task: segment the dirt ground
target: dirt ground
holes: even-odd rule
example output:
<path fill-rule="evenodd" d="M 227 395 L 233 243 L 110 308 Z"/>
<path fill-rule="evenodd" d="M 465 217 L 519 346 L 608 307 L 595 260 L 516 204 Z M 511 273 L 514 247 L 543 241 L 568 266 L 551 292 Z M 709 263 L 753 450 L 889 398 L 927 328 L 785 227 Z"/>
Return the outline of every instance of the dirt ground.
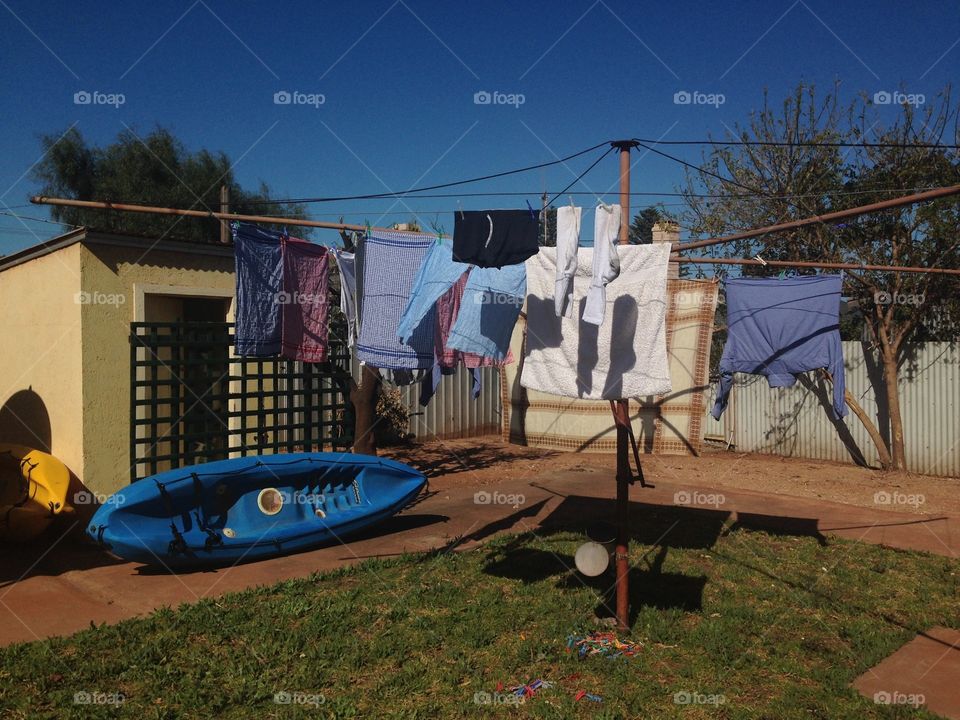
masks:
<path fill-rule="evenodd" d="M 654 484 L 659 480 L 672 484 L 721 489 L 728 488 L 821 499 L 864 507 L 916 513 L 960 515 L 960 479 L 878 471 L 847 464 L 728 451 L 717 448 L 707 448 L 701 457 L 655 455 L 641 455 L 645 477 Z M 504 443 L 499 436 L 490 435 L 466 439 L 438 440 L 382 449 L 381 454 L 414 466 L 427 474 L 433 488 L 494 485 L 502 481 L 528 478 L 532 481 L 553 471 L 576 470 L 595 475 L 597 481 L 612 481 L 615 468 L 615 455 L 558 452 Z"/>

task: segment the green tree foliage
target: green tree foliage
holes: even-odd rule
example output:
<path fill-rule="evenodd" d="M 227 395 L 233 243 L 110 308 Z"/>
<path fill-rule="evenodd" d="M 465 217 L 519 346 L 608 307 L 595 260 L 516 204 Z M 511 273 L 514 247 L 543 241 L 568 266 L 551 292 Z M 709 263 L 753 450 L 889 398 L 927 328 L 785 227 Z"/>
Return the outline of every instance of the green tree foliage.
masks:
<path fill-rule="evenodd" d="M 103 147 L 90 146 L 75 127 L 64 133 L 41 136 L 44 158 L 35 169 L 32 177 L 41 184 L 40 194 L 82 200 L 107 201 L 188 209 L 219 211 L 221 184 L 229 187 L 231 211 L 235 213 L 304 218 L 304 206 L 261 202 L 271 197 L 270 188 L 263 182 L 256 191 L 244 190 L 236 181 L 230 159 L 222 152 L 190 151 L 166 129 L 159 128 L 142 138 L 129 130 L 122 131 L 113 143 Z M 217 220 L 52 206 L 52 216 L 57 220 L 94 229 L 150 237 L 164 237 L 203 242 L 217 241 L 221 225 Z M 298 228 L 297 233 L 302 238 L 310 228 Z"/>

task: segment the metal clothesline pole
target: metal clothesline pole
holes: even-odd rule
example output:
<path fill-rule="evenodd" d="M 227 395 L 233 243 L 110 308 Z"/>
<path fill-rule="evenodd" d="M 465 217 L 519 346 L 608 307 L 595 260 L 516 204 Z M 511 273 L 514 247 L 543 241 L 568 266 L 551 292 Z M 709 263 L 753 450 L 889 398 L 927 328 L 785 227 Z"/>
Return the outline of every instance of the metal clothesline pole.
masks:
<path fill-rule="evenodd" d="M 674 244 L 673 249 L 680 252 L 696 248 L 706 247 L 793 229 L 855 217 L 864 214 L 928 201 L 960 194 L 960 185 L 954 185 L 856 207 L 755 229 L 716 238 Z"/>
<path fill-rule="evenodd" d="M 764 265 L 774 267 L 798 267 L 809 268 L 899 272 L 955 275 L 960 275 L 960 269 L 911 266 L 898 266 L 867 264 L 822 262 L 816 261 L 784 261 L 749 258 L 719 258 L 688 256 L 681 256 L 676 258 L 672 258 L 670 262 L 700 264 L 737 265 Z"/>
<path fill-rule="evenodd" d="M 313 227 L 338 230 L 365 231 L 368 226 L 362 225 L 350 224 L 282 217 L 183 209 L 123 203 L 78 200 L 40 196 L 33 196 L 30 201 L 34 204 L 38 204 L 92 209 L 180 216 L 281 225 Z M 370 227 L 371 231 L 386 231 L 395 232 L 392 228 Z"/>
<path fill-rule="evenodd" d="M 616 619 L 618 630 L 626 632 L 630 626 L 629 599 L 629 487 L 632 480 L 629 457 L 630 428 L 629 399 L 610 400 L 616 428 L 617 449 L 616 454 L 616 524 L 617 528 L 615 553 L 616 593 Z M 638 144 L 633 141 L 617 141 L 612 144 L 619 152 L 621 222 L 619 232 L 619 245 L 629 244 L 630 214 L 630 150 Z"/>

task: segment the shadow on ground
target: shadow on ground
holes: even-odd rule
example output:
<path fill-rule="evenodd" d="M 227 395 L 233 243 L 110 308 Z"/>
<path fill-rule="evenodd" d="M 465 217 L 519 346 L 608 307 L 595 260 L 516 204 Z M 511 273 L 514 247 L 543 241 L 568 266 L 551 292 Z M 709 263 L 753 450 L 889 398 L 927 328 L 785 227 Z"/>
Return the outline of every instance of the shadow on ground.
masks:
<path fill-rule="evenodd" d="M 722 536 L 738 529 L 750 529 L 781 535 L 811 537 L 826 545 L 826 538 L 818 531 L 816 519 L 772 516 L 757 514 L 740 514 L 735 518 L 727 510 L 656 505 L 631 501 L 629 509 L 630 544 L 643 546 L 646 552 L 629 572 L 631 623 L 643 607 L 694 612 L 702 609 L 703 590 L 709 578 L 663 571 L 664 563 L 671 549 L 711 549 Z M 597 590 L 598 602 L 595 611 L 597 618 L 615 617 L 616 591 L 613 563 L 606 573 L 592 579 L 577 572 L 573 555 L 537 547 L 549 542 L 552 535 L 569 532 L 584 534 L 584 541 L 590 527 L 598 522 L 609 522 L 615 515 L 616 502 L 611 499 L 568 496 L 540 524 L 536 530 L 524 533 L 488 553 L 485 571 L 489 574 L 528 583 L 541 582 L 554 578 L 557 589 L 573 589 L 586 586 Z M 530 508 L 498 521 L 496 528 L 484 527 L 456 541 L 455 545 L 481 540 L 495 532 L 511 527 L 534 508 Z"/>
<path fill-rule="evenodd" d="M 525 447 L 518 451 L 514 451 L 498 446 L 476 445 L 456 448 L 441 444 L 440 448 L 427 448 L 420 445 L 398 446 L 385 449 L 382 455 L 409 465 L 424 473 L 428 478 L 479 470 L 516 461 L 529 461 L 555 456 L 560 453 L 544 450 L 536 453 Z"/>

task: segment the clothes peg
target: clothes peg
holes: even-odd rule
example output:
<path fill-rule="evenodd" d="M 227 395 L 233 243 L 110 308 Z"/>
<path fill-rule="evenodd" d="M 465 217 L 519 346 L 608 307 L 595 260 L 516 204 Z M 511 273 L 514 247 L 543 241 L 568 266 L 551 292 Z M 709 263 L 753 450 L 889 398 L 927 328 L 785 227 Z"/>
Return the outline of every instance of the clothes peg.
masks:
<path fill-rule="evenodd" d="M 534 210 L 529 200 L 525 200 L 528 207 L 532 219 L 537 220 L 537 214 Z"/>
<path fill-rule="evenodd" d="M 369 239 L 371 235 L 371 226 L 369 220 L 368 220 L 366 221 L 365 222 L 365 239 Z"/>
<path fill-rule="evenodd" d="M 569 198 L 570 206 L 573 209 L 575 209 L 575 205 L 574 200 L 572 195 L 569 195 L 568 198 Z"/>
<path fill-rule="evenodd" d="M 759 253 L 755 256 L 755 259 L 759 261 L 763 266 L 767 266 L 767 262 L 763 259 Z"/>
<path fill-rule="evenodd" d="M 785 279 L 787 271 L 788 270 L 785 269 L 781 270 L 778 276 L 779 279 L 781 280 Z"/>
<path fill-rule="evenodd" d="M 457 207 L 460 214 L 461 221 L 462 220 L 463 220 L 465 216 L 462 207 L 461 201 L 459 198 L 457 201 Z"/>

